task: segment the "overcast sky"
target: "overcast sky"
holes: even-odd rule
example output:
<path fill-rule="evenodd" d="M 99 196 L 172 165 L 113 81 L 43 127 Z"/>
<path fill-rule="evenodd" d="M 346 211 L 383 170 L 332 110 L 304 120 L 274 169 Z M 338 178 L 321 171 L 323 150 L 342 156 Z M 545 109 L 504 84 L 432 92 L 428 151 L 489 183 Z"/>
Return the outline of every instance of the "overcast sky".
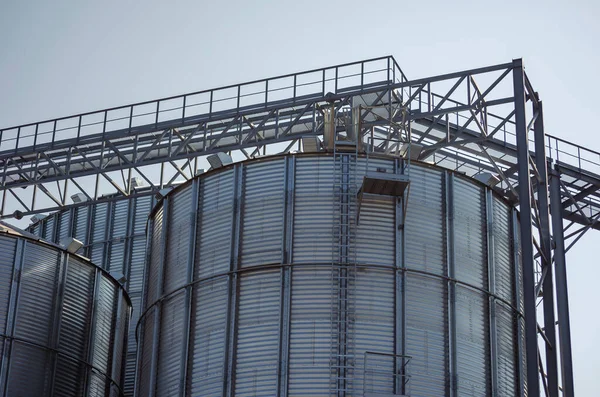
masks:
<path fill-rule="evenodd" d="M 493 3 L 469 1 L 222 1 L 98 1 L 0 1 L 0 128 L 62 116 L 314 68 L 390 54 L 394 56 L 410 79 L 510 61 L 522 57 L 528 74 L 543 101 L 546 132 L 600 151 L 600 135 L 596 125 L 596 93 L 600 92 L 599 24 L 600 8 L 595 1 L 497 1 Z M 576 390 L 580 396 L 597 395 L 600 370 L 600 320 L 594 299 L 600 274 L 597 258 L 600 233 L 588 233 L 568 255 L 569 279 Z"/>

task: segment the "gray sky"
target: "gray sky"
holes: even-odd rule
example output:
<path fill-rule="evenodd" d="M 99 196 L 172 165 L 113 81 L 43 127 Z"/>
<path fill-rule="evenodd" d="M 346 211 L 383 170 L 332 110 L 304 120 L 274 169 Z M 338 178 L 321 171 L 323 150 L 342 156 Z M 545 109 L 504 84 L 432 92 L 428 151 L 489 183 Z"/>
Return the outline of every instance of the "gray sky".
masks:
<path fill-rule="evenodd" d="M 410 79 L 499 63 L 522 57 L 529 76 L 544 102 L 545 125 L 547 132 L 599 151 L 600 135 L 595 128 L 594 94 L 600 91 L 600 56 L 598 51 L 600 6 L 592 1 L 497 1 L 493 3 L 469 1 L 283 1 L 233 1 L 223 2 L 189 1 L 105 1 L 86 4 L 82 1 L 18 1 L 0 0 L 0 127 L 4 127 L 272 76 L 389 54 L 393 55 Z M 600 319 L 592 299 L 600 273 L 596 259 L 600 233 L 589 233 L 568 255 L 569 278 L 576 389 L 580 396 L 597 394 L 600 370 Z"/>

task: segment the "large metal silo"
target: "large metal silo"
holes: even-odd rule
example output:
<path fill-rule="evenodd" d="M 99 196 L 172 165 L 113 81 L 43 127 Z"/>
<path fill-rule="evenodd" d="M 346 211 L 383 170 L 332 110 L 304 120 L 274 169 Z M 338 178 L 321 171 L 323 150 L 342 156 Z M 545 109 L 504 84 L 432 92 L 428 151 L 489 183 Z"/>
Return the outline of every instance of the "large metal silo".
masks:
<path fill-rule="evenodd" d="M 124 358 L 132 303 L 121 285 L 106 272 L 79 255 L 71 253 L 58 246 L 37 240 L 32 235 L 3 225 L 0 229 L 0 343 L 1 362 L 0 371 L 0 393 L 5 396 L 122 396 Z"/>
<path fill-rule="evenodd" d="M 50 214 L 29 227 L 28 231 L 50 242 L 58 243 L 66 237 L 73 237 L 81 241 L 84 245 L 77 251 L 99 266 L 114 274 L 121 274 L 127 279 L 123 285 L 129 294 L 133 305 L 132 324 L 136 324 L 139 316 L 142 292 L 144 265 L 146 253 L 146 238 L 145 229 L 148 215 L 154 204 L 154 196 L 149 195 L 130 198 L 125 198 L 117 193 L 106 197 L 111 200 L 101 203 L 87 204 Z M 133 395 L 136 353 L 137 346 L 133 327 L 131 327 L 128 338 L 128 349 L 125 368 L 124 391 L 126 396 Z"/>
<path fill-rule="evenodd" d="M 136 396 L 393 396 L 511 396 L 524 395 L 520 268 L 517 211 L 489 188 L 471 178 L 415 161 L 408 168 L 399 157 L 365 157 L 354 153 L 309 153 L 261 158 L 216 169 L 173 190 L 154 209 L 148 226 L 149 249 L 145 280 L 143 311 L 138 324 L 139 354 Z M 404 172 L 411 185 L 402 195 L 366 194 L 365 175 L 389 179 Z"/>

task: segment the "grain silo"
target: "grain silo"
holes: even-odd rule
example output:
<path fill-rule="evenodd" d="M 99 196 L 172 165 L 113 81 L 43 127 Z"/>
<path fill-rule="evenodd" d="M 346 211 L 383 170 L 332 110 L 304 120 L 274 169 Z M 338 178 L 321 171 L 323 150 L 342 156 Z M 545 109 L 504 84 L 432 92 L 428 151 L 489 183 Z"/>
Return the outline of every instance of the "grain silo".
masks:
<path fill-rule="evenodd" d="M 38 215 L 28 230 L 39 237 L 51 242 L 58 243 L 64 238 L 73 237 L 81 241 L 82 245 L 78 252 L 117 277 L 123 277 L 123 285 L 131 298 L 133 309 L 131 321 L 134 326 L 138 319 L 142 292 L 143 271 L 146 252 L 146 239 L 145 228 L 148 215 L 154 203 L 154 196 L 148 195 L 126 198 L 119 194 L 111 194 L 104 197 L 106 201 L 98 203 L 88 202 L 82 193 L 72 196 L 73 201 L 84 205 L 53 213 L 43 217 Z M 133 392 L 136 354 L 136 344 L 133 326 L 129 330 L 124 380 L 124 391 L 126 396 L 131 396 Z M 148 189 L 142 186 L 139 181 L 135 180 L 136 192 L 143 192 Z"/>
<path fill-rule="evenodd" d="M 150 258 L 146 269 L 143 312 L 137 327 L 139 342 L 136 396 L 400 396 L 510 396 L 526 394 L 523 370 L 521 278 L 517 211 L 487 185 L 461 174 L 401 156 L 367 154 L 351 146 L 330 152 L 301 153 L 264 157 L 214 169 L 173 190 L 153 208 L 148 227 Z"/>
<path fill-rule="evenodd" d="M 79 244 L 74 239 L 64 240 L 65 248 L 38 240 L 28 233 L 2 225 L 0 236 L 0 323 L 2 330 L 0 345 L 2 360 L 0 376 L 0 389 L 3 396 L 122 396 L 124 361 L 126 338 L 131 312 L 131 302 L 123 287 L 105 271 L 74 252 Z"/>

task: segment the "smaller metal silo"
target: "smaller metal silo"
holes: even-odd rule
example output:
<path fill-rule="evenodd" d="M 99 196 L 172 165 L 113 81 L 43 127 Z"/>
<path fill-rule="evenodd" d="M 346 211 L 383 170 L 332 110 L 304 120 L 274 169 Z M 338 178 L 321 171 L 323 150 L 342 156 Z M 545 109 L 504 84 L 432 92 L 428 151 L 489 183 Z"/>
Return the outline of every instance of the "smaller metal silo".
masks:
<path fill-rule="evenodd" d="M 0 394 L 4 396 L 116 396 L 122 396 L 123 364 L 128 326 L 131 314 L 131 302 L 123 287 L 106 272 L 82 257 L 62 247 L 37 240 L 33 235 L 3 224 L 0 228 L 0 353 L 2 358 L 0 368 Z M 74 251 L 77 247 L 70 246 L 69 250 Z"/>
<path fill-rule="evenodd" d="M 28 231 L 50 242 L 58 243 L 63 239 L 71 236 L 81 241 L 83 245 L 77 252 L 91 259 L 93 263 L 115 275 L 123 274 L 126 279 L 124 286 L 131 299 L 133 308 L 131 321 L 134 325 L 139 317 L 146 246 L 146 236 L 145 231 L 146 221 L 155 200 L 151 194 L 128 198 L 116 193 L 104 197 L 107 201 L 98 203 L 88 202 L 75 194 L 72 198 L 81 205 L 48 215 L 32 217 L 33 224 L 29 226 Z M 136 352 L 135 336 L 132 329 L 130 329 L 128 341 L 124 390 L 126 397 L 133 394 Z M 136 192 L 145 192 L 147 188 L 136 188 Z"/>

